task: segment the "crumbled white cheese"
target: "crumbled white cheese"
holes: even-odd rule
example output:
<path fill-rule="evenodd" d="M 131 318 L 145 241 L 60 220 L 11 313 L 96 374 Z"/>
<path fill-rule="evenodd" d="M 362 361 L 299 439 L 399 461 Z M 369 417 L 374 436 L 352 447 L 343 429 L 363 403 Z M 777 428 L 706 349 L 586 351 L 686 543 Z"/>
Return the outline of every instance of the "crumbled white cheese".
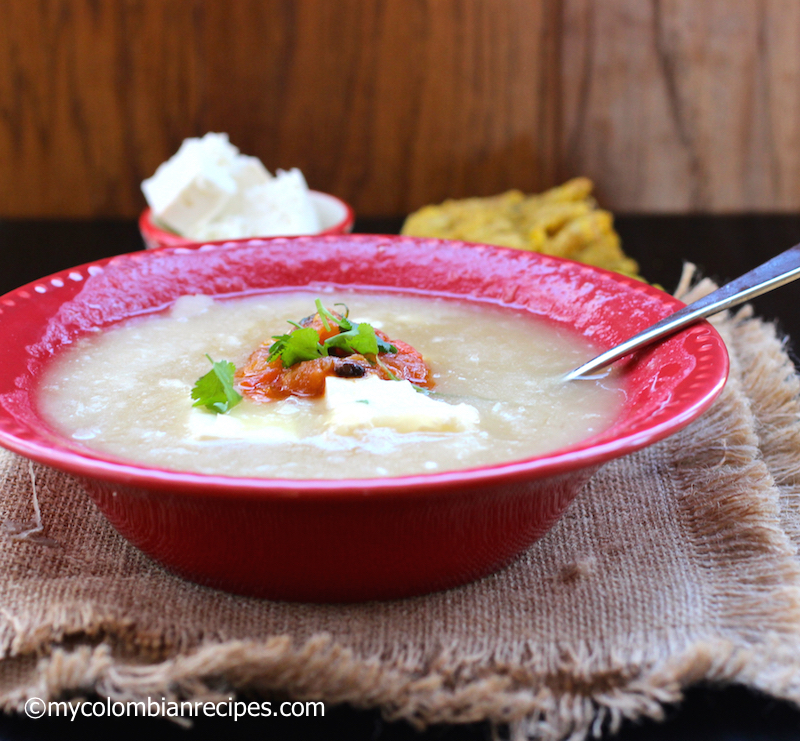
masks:
<path fill-rule="evenodd" d="M 241 154 L 224 133 L 208 133 L 203 138 L 187 138 L 173 157 L 158 167 L 155 174 L 141 183 L 154 220 L 190 239 L 205 240 L 316 233 L 321 230 L 319 218 L 310 199 L 307 183 L 299 170 L 279 171 L 274 178 L 257 158 Z"/>
<path fill-rule="evenodd" d="M 286 172 L 278 170 L 275 178 L 254 185 L 242 192 L 212 220 L 199 225 L 187 235 L 196 240 L 213 240 L 246 237 L 256 235 L 264 237 L 270 236 L 307 234 L 320 231 L 320 224 L 308 195 L 308 187 L 301 172 L 295 168 Z"/>
<path fill-rule="evenodd" d="M 434 399 L 415 390 L 409 381 L 385 381 L 375 376 L 360 379 L 326 378 L 325 402 L 328 411 L 326 424 L 332 431 L 342 434 L 351 434 L 360 429 L 372 427 L 388 427 L 400 432 L 429 431 L 463 431 L 473 429 L 479 422 L 479 411 L 467 403 L 453 404 Z"/>
<path fill-rule="evenodd" d="M 201 139 L 191 138 L 184 140 L 176 154 L 158 167 L 154 175 L 142 183 L 142 189 L 155 219 L 182 235 L 210 219 L 222 210 L 230 198 L 236 193 L 237 185 L 231 172 L 239 150 L 231 145 L 226 134 L 209 133 Z"/>

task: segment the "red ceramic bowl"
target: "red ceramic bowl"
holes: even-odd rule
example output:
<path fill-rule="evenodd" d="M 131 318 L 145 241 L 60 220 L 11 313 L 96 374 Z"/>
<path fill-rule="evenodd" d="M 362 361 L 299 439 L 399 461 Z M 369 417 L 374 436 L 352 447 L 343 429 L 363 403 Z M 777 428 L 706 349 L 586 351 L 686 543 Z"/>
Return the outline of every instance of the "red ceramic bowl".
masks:
<path fill-rule="evenodd" d="M 351 233 L 354 225 L 355 215 L 353 209 L 349 204 L 333 195 L 316 191 L 309 191 L 311 202 L 317 214 L 322 228 L 318 235 L 338 235 Z M 195 244 L 195 240 L 183 237 L 169 230 L 160 227 L 151 217 L 151 211 L 148 207 L 141 215 L 139 219 L 140 232 L 147 249 L 156 249 L 164 247 L 177 247 Z"/>
<path fill-rule="evenodd" d="M 618 420 L 605 432 L 572 447 L 529 459 L 474 469 L 378 479 L 334 480 L 251 479 L 161 470 L 90 451 L 52 430 L 37 413 L 36 386 L 42 370 L 60 347 L 97 327 L 106 327 L 140 312 L 157 311 L 187 292 L 217 295 L 318 285 L 383 287 L 504 303 L 574 329 L 603 346 L 611 346 L 682 305 L 649 285 L 597 269 L 529 252 L 429 239 L 361 235 L 251 240 L 129 254 L 63 271 L 0 297 L 0 443 L 15 452 L 80 477 L 94 502 L 124 537 L 185 578 L 233 591 L 272 598 L 317 601 L 346 601 L 407 596 L 458 585 L 492 572 L 512 560 L 552 526 L 579 490 L 603 463 L 658 441 L 694 420 L 712 403 L 726 381 L 728 362 L 723 341 L 708 323 L 699 323 L 622 365 L 628 400 Z"/>

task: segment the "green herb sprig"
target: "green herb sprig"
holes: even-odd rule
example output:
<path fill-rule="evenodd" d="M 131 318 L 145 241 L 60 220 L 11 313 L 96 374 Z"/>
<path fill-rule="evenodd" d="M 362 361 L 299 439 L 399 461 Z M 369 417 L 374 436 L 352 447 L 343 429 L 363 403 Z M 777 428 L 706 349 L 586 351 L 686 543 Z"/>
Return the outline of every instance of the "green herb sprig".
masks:
<path fill-rule="evenodd" d="M 195 400 L 194 407 L 204 407 L 214 413 L 227 413 L 241 401 L 242 397 L 235 389 L 233 384 L 235 369 L 234 363 L 224 360 L 214 361 L 209 355 L 205 355 L 212 364 L 212 370 L 197 380 L 191 392 L 191 398 Z"/>
<path fill-rule="evenodd" d="M 302 361 L 314 359 L 328 355 L 326 348 L 321 344 L 318 332 L 310 327 L 299 327 L 290 333 L 272 337 L 276 341 L 269 347 L 268 363 L 280 357 L 283 362 L 284 367 L 289 367 Z"/>
<path fill-rule="evenodd" d="M 290 321 L 297 328 L 290 333 L 272 337 L 276 341 L 269 347 L 268 363 L 280 357 L 285 368 L 300 362 L 330 355 L 331 349 L 336 349 L 346 354 L 377 355 L 381 353 L 393 353 L 398 351 L 395 346 L 379 337 L 372 326 L 367 323 L 352 324 L 347 317 L 349 313 L 345 305 L 345 316 L 338 317 L 323 307 L 320 299 L 316 299 L 315 305 L 327 332 L 334 324 L 341 331 L 322 342 L 317 331 L 310 327 L 302 327 Z"/>

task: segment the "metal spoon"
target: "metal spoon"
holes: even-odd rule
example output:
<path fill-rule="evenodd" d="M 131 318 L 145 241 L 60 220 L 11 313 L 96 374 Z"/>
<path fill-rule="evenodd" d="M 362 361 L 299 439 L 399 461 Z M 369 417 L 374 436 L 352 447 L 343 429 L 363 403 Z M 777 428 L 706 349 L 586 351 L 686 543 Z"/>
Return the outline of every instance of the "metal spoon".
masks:
<path fill-rule="evenodd" d="M 737 305 L 800 278 L 800 243 L 709 294 L 666 317 L 650 327 L 566 374 L 564 380 L 590 379 L 589 373 L 603 368 L 636 350 L 674 333 L 697 321 Z"/>

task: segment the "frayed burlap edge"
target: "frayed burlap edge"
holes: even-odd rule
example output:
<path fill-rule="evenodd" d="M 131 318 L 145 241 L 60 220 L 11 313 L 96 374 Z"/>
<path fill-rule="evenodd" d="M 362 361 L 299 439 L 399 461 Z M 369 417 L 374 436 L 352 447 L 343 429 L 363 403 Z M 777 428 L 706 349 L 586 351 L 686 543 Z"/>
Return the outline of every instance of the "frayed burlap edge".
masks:
<path fill-rule="evenodd" d="M 781 526 L 796 548 L 800 548 L 800 453 L 800 377 L 785 350 L 786 340 L 779 339 L 774 325 L 753 321 L 743 321 L 752 315 L 750 308 L 746 306 L 741 313 L 735 337 L 736 353 L 742 360 L 742 384 L 749 398 L 760 400 L 756 409 L 755 428 L 765 460 L 779 490 Z M 758 355 L 764 333 L 768 335 L 773 348 L 771 352 Z M 776 384 L 780 384 L 784 394 L 771 393 Z"/>
<path fill-rule="evenodd" d="M 419 728 L 438 723 L 465 723 L 483 721 L 512 727 L 512 739 L 581 739 L 604 730 L 617 731 L 625 719 L 663 718 L 665 705 L 679 703 L 685 688 L 698 683 L 738 683 L 799 703 L 800 689 L 796 667 L 798 646 L 790 647 L 782 639 L 768 640 L 755 648 L 743 648 L 730 641 L 710 641 L 696 644 L 687 652 L 646 669 L 620 660 L 619 676 L 631 675 L 626 684 L 616 687 L 606 686 L 604 678 L 616 674 L 613 668 L 601 676 L 574 677 L 571 690 L 555 690 L 547 684 L 548 676 L 533 677 L 521 688 L 508 674 L 499 674 L 452 687 L 458 663 L 448 666 L 444 660 L 423 676 L 386 666 L 384 662 L 357 660 L 349 650 L 335 644 L 328 635 L 320 635 L 297 648 L 283 635 L 262 643 L 239 641 L 202 647 L 191 654 L 148 666 L 119 663 L 108 645 L 82 646 L 69 651 L 59 648 L 37 662 L 36 682 L 5 698 L 6 705 L 18 711 L 27 698 L 83 697 L 94 693 L 122 702 L 155 699 L 226 702 L 239 691 L 343 704 L 362 709 L 380 708 L 386 720 L 404 720 Z"/>
<path fill-rule="evenodd" d="M 41 630 L 36 636 L 6 636 L 21 651 L 5 662 L 35 665 L 28 683 L 0 696 L 1 707 L 18 712 L 28 697 L 50 698 L 98 694 L 122 701 L 157 698 L 227 701 L 232 693 L 242 690 L 380 709 L 388 719 L 403 719 L 417 725 L 482 721 L 511 725 L 513 738 L 583 738 L 604 728 L 616 730 L 625 718 L 661 718 L 666 704 L 679 702 L 685 688 L 699 682 L 739 683 L 800 704 L 800 571 L 796 557 L 796 545 L 781 525 L 794 523 L 790 514 L 798 499 L 797 451 L 800 440 L 800 404 L 791 364 L 773 332 L 745 314 L 724 330 L 734 357 L 746 353 L 748 369 L 741 377 L 742 390 L 730 387 L 710 413 L 723 428 L 733 405 L 747 404 L 747 393 L 760 401 L 747 429 L 724 431 L 738 440 L 720 461 L 718 452 L 687 447 L 676 468 L 688 485 L 679 509 L 696 513 L 699 502 L 692 499 L 713 476 L 717 486 L 740 454 L 751 459 L 745 476 L 775 492 L 773 498 L 755 502 L 744 490 L 716 503 L 715 518 L 696 517 L 688 525 L 697 529 L 700 543 L 706 526 L 714 541 L 768 556 L 770 560 L 754 558 L 752 568 L 729 582 L 733 591 L 725 595 L 728 614 L 721 616 L 721 633 L 737 611 L 754 612 L 772 628 L 764 635 L 707 638 L 677 652 L 666 650 L 659 656 L 620 655 L 616 656 L 568 655 L 558 645 L 549 649 L 559 655 L 562 667 L 557 677 L 490 655 L 465 657 L 444 649 L 437 657 L 411 657 L 400 650 L 394 657 L 361 659 L 326 635 L 317 635 L 299 647 L 286 635 L 263 642 L 233 641 L 206 644 L 187 654 L 151 663 L 121 659 L 113 646 L 120 635 L 110 635 L 98 645 L 72 634 L 72 648 L 52 645 L 73 631 L 63 624 L 59 636 Z M 760 445 L 764 458 L 751 454 Z M 716 566 L 726 568 L 723 557 Z M 691 471 L 700 473 L 692 482 Z"/>

